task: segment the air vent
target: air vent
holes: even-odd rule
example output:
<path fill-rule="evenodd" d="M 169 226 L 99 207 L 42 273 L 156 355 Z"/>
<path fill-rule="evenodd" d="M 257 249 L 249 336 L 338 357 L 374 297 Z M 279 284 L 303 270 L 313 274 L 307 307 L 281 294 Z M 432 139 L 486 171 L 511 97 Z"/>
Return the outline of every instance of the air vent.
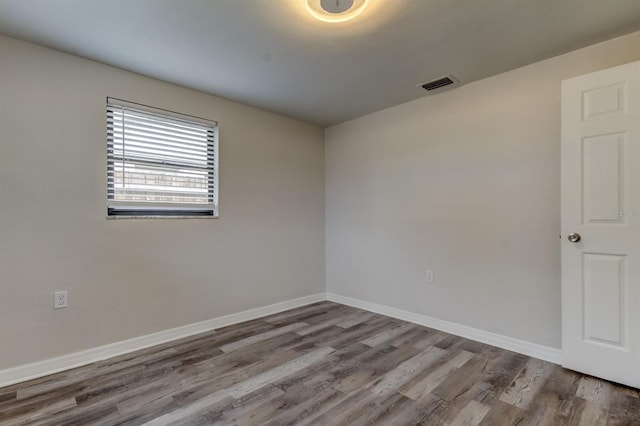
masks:
<path fill-rule="evenodd" d="M 442 77 L 423 84 L 421 85 L 426 91 L 431 92 L 436 92 L 442 90 L 458 83 L 457 79 L 450 75 Z"/>

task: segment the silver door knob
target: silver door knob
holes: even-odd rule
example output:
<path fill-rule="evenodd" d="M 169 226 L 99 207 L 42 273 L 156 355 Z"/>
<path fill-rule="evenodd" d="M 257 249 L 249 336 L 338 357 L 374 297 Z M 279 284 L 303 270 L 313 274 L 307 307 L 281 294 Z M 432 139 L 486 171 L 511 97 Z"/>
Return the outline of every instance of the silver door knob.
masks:
<path fill-rule="evenodd" d="M 580 241 L 581 240 L 581 236 L 577 233 L 572 233 L 568 235 L 568 240 L 573 243 L 576 243 Z"/>

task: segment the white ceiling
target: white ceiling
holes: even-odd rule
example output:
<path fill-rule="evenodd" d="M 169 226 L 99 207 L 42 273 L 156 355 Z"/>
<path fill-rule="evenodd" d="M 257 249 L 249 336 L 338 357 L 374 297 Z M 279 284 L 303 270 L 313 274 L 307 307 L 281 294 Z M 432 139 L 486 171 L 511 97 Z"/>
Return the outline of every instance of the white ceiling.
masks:
<path fill-rule="evenodd" d="M 185 86 L 236 100 L 325 126 L 334 124 L 424 96 L 419 84 L 449 73 L 466 83 L 640 29 L 640 0 L 371 0 L 368 9 L 355 20 L 347 23 L 331 24 L 312 19 L 304 9 L 303 0 L 0 0 L 0 33 L 54 48 Z"/>

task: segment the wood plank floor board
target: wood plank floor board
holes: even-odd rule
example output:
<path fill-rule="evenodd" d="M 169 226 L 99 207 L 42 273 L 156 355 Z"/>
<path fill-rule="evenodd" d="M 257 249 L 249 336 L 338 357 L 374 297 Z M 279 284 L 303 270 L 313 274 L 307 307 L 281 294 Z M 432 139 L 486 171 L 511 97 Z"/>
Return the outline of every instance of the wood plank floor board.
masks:
<path fill-rule="evenodd" d="M 29 423 L 29 426 L 57 426 L 80 425 L 105 426 L 111 426 L 129 424 L 117 410 L 115 407 L 108 407 L 103 409 L 94 409 L 90 410 L 76 409 L 68 412 L 64 411 L 52 416 L 33 423 Z"/>
<path fill-rule="evenodd" d="M 268 402 L 283 395 L 283 391 L 273 386 L 266 386 L 239 399 L 228 399 L 226 403 L 222 403 L 208 408 L 202 412 L 184 419 L 180 419 L 176 424 L 237 424 L 241 424 L 242 419 L 246 418 L 247 423 L 258 424 L 267 413 L 263 405 Z"/>
<path fill-rule="evenodd" d="M 414 342 L 415 343 L 434 333 L 435 331 L 424 327 L 416 326 L 410 330 L 405 333 L 395 337 L 385 343 L 395 347 L 410 346 L 414 346 Z M 428 345 L 420 349 L 424 349 L 431 345 Z"/>
<path fill-rule="evenodd" d="M 361 312 L 356 312 L 349 315 L 336 323 L 337 326 L 343 328 L 350 328 L 361 323 L 368 321 L 376 316 L 376 314 L 369 312 L 363 311 L 359 311 Z"/>
<path fill-rule="evenodd" d="M 78 406 L 73 396 L 70 397 L 54 398 L 46 402 L 42 401 L 36 404 L 31 405 L 27 407 L 21 407 L 15 410 L 6 410 L 3 414 L 4 419 L 0 418 L 0 425 L 4 426 L 5 425 L 26 424 L 52 415 L 58 412 Z"/>
<path fill-rule="evenodd" d="M 451 407 L 451 403 L 443 400 L 432 394 L 428 394 L 416 401 L 416 410 L 414 415 L 408 423 L 400 423 L 396 422 L 396 424 L 427 425 L 434 426 L 436 425 L 441 426 L 445 424 L 444 420 L 447 413 Z"/>
<path fill-rule="evenodd" d="M 640 395 L 637 390 L 564 369 L 553 364 L 428 328 L 331 302 L 321 302 L 159 345 L 46 377 L 0 389 L 0 426 L 33 425 L 163 425 L 349 425 L 528 426 L 532 425 L 605 426 L 640 426 Z"/>
<path fill-rule="evenodd" d="M 478 357 L 473 357 L 463 365 L 450 373 L 443 382 L 433 389 L 433 393 L 442 399 L 448 401 L 454 401 L 460 396 L 467 392 L 477 383 L 478 383 L 487 364 L 487 361 Z"/>
<path fill-rule="evenodd" d="M 608 406 L 611 395 L 613 391 L 613 386 L 609 383 L 603 380 L 588 376 L 584 376 L 579 381 L 578 387 L 575 394 L 577 396 L 600 405 Z"/>
<path fill-rule="evenodd" d="M 296 351 L 289 350 L 282 352 L 277 352 L 259 362 L 250 365 L 243 368 L 233 368 L 233 365 L 229 365 L 226 372 L 218 375 L 205 372 L 198 382 L 193 386 L 182 389 L 177 389 L 174 393 L 174 400 L 181 406 L 186 406 L 219 391 L 230 388 L 248 378 L 256 376 L 264 372 L 282 365 L 300 356 Z"/>
<path fill-rule="evenodd" d="M 142 408 L 128 413 L 122 412 L 119 408 L 118 411 L 121 417 L 117 420 L 112 422 L 113 425 L 132 424 L 143 424 L 156 418 L 175 410 L 179 408 L 171 396 L 170 395 L 164 396 L 152 402 L 145 405 L 143 410 Z"/>
<path fill-rule="evenodd" d="M 192 413 L 167 421 L 158 422 L 157 418 L 164 418 L 165 415 L 170 413 L 166 413 L 144 423 L 136 422 L 131 425 L 137 425 L 142 424 L 146 425 L 151 424 L 161 424 L 164 426 L 188 426 L 222 424 L 224 414 L 231 411 L 237 406 L 246 404 L 247 408 L 257 405 L 253 402 L 253 398 L 245 398 L 240 401 L 235 400 L 231 397 L 225 397 L 209 404 L 200 411 L 196 411 Z M 270 388 L 266 388 L 256 395 L 251 395 L 258 398 L 263 397 L 270 397 L 261 395 L 275 389 Z"/>
<path fill-rule="evenodd" d="M 350 348 L 359 352 L 339 362 L 333 363 L 323 370 L 308 378 L 307 385 L 317 388 L 334 388 L 346 392 L 351 392 L 353 389 L 358 388 L 369 382 L 376 372 L 371 364 L 394 351 L 394 347 L 386 346 L 372 348 L 359 342 L 355 344 L 338 351 L 338 354 L 342 353 Z"/>
<path fill-rule="evenodd" d="M 416 425 L 422 425 L 421 421 L 432 413 L 442 409 L 441 407 L 447 403 L 441 400 L 437 396 L 429 394 L 428 396 L 417 401 L 408 400 L 412 402 L 401 410 L 386 414 L 387 424 L 395 426 Z"/>
<path fill-rule="evenodd" d="M 396 320 L 389 320 L 385 317 L 379 316 L 380 317 L 375 317 L 369 321 L 357 324 L 352 327 L 345 329 L 339 328 L 342 332 L 331 338 L 325 343 L 330 346 L 337 349 L 354 342 L 363 340 L 372 335 L 384 329 L 391 328 L 397 325 L 400 321 Z"/>
<path fill-rule="evenodd" d="M 401 364 L 422 352 L 426 352 L 428 350 L 426 349 L 422 351 L 420 349 L 410 346 L 404 346 L 399 348 L 383 344 L 379 347 L 384 348 L 380 352 L 372 353 L 371 356 L 363 356 L 361 360 L 364 364 L 374 369 L 378 370 L 383 374 L 390 372 Z M 383 350 L 386 345 L 390 349 L 387 353 Z"/>
<path fill-rule="evenodd" d="M 559 399 L 558 409 L 557 407 L 554 418 L 554 423 L 561 425 L 578 425 L 582 414 L 585 409 L 587 401 L 578 397 L 572 395 L 565 398 L 553 394 L 553 398 Z M 541 397 L 540 400 L 544 400 Z"/>
<path fill-rule="evenodd" d="M 496 401 L 504 392 L 523 368 L 529 358 L 509 351 L 502 351 L 502 354 L 494 358 L 485 357 L 481 354 L 476 355 L 477 358 L 484 360 L 486 364 L 479 376 L 475 376 L 475 382 L 469 391 L 473 391 L 473 398 L 477 401 L 489 405 L 496 403 Z"/>
<path fill-rule="evenodd" d="M 437 342 L 432 345 L 445 350 L 450 350 L 455 349 L 456 345 L 466 342 L 463 338 L 453 335 L 446 335 Z"/>
<path fill-rule="evenodd" d="M 254 343 L 232 353 L 227 355 L 223 361 L 240 366 L 253 364 L 269 357 L 275 352 L 282 352 L 291 350 L 295 347 L 299 347 L 300 343 L 304 341 L 302 337 L 292 332 L 289 332 L 266 340 Z M 217 364 L 221 365 L 222 357 Z M 296 352 L 305 352 L 301 350 Z"/>
<path fill-rule="evenodd" d="M 35 396 L 27 399 L 15 399 L 11 401 L 6 401 L 4 404 L 0 405 L 0 421 L 10 417 L 13 415 L 31 411 L 40 407 L 44 407 L 55 399 L 62 399 L 75 396 L 74 391 L 69 389 L 65 392 L 60 392 L 53 395 L 47 394 Z"/>
<path fill-rule="evenodd" d="M 491 407 L 490 411 L 485 416 L 479 424 L 481 426 L 494 426 L 502 424 L 509 425 L 517 425 L 521 421 L 525 414 L 525 411 L 519 408 L 501 401 L 496 401 Z"/>
<path fill-rule="evenodd" d="M 451 426 L 472 426 L 479 425 L 491 408 L 474 400 L 470 400 L 461 410 L 459 410 L 448 424 Z"/>
<path fill-rule="evenodd" d="M 500 400 L 525 409 L 533 400 L 539 390 L 544 384 L 554 368 L 553 364 L 532 358 L 507 390 L 501 395 Z"/>
<path fill-rule="evenodd" d="M 219 347 L 222 352 L 228 353 L 244 347 L 252 345 L 290 332 L 294 332 L 299 329 L 308 326 L 308 324 L 303 322 L 297 322 L 280 327 L 277 327 L 270 330 L 237 340 L 230 342 Z"/>
<path fill-rule="evenodd" d="M 61 377 L 47 381 L 33 384 L 17 390 L 16 395 L 16 400 L 24 400 L 36 396 L 50 393 L 54 391 L 64 392 L 71 388 L 75 388 L 80 384 L 86 380 L 86 376 L 82 374 L 80 375 L 70 375 L 63 377 Z"/>
<path fill-rule="evenodd" d="M 374 395 L 378 396 L 395 393 L 401 386 L 422 372 L 424 368 L 427 368 L 443 356 L 444 351 L 434 347 L 428 348 L 406 360 L 389 371 L 369 389 Z"/>
<path fill-rule="evenodd" d="M 79 384 L 75 392 L 75 397 L 79 404 L 86 405 L 91 405 L 95 403 L 104 404 L 106 400 L 117 400 L 126 395 L 138 393 L 140 387 L 159 387 L 166 386 L 166 383 L 172 379 L 176 370 L 172 368 L 158 368 L 154 370 L 137 369 L 126 375 L 119 374 L 109 380 L 97 380 L 93 382 L 89 380 Z M 97 376 L 101 379 L 108 379 L 110 376 Z"/>
<path fill-rule="evenodd" d="M 318 321 L 313 321 L 309 323 L 309 325 L 303 328 L 296 330 L 296 333 L 302 336 L 304 336 L 329 327 L 332 326 L 337 326 L 341 328 L 346 328 L 341 325 L 355 316 L 361 314 L 355 314 L 346 310 L 337 313 L 331 312 L 327 317 L 322 319 Z"/>
<path fill-rule="evenodd" d="M 56 416 L 52 420 L 62 419 L 69 420 L 72 425 L 73 422 L 82 423 L 86 417 L 91 417 L 97 412 L 104 412 L 112 414 L 114 408 L 119 414 L 118 419 L 122 419 L 126 418 L 128 413 L 124 415 L 118 409 L 118 404 L 122 404 L 130 400 L 138 398 L 144 398 L 146 392 L 158 392 L 167 386 L 167 382 L 161 383 L 153 382 L 147 383 L 138 381 L 135 386 L 123 386 L 116 391 L 105 395 L 96 394 L 89 398 L 81 400 L 77 398 L 78 403 L 77 408 L 68 412 L 61 416 Z M 144 413 L 148 412 L 149 406 L 146 405 L 141 408 Z M 167 396 L 163 392 L 160 397 Z M 156 399 L 151 399 L 152 404 Z M 179 385 L 174 388 L 178 389 Z"/>
<path fill-rule="evenodd" d="M 224 421 L 223 424 L 236 424 L 240 425 L 249 424 L 265 424 L 273 417 L 283 411 L 285 412 L 293 409 L 314 396 L 315 392 L 312 389 L 301 384 L 298 384 L 291 387 L 280 395 L 264 402 L 253 410 L 249 410 L 245 409 L 240 413 L 234 416 L 228 416 L 225 412 L 225 418 L 232 421 Z"/>
<path fill-rule="evenodd" d="M 412 330 L 416 328 L 417 326 L 413 324 L 406 323 L 404 324 L 398 324 L 396 327 L 386 328 L 382 331 L 374 335 L 363 340 L 362 343 L 372 347 L 387 342 Z"/>
<path fill-rule="evenodd" d="M 502 354 L 490 361 L 489 362 L 485 371 L 485 374 L 482 380 L 488 382 L 497 390 L 504 391 L 513 381 L 516 377 L 524 368 L 529 359 L 527 356 L 508 351 L 503 351 Z"/>
<path fill-rule="evenodd" d="M 336 320 L 340 317 L 340 321 L 336 321 L 336 325 L 340 324 L 340 328 L 348 328 L 341 324 L 347 321 L 351 320 L 354 325 L 365 321 L 364 315 L 368 314 L 368 312 L 344 306 L 336 309 L 326 310 L 323 312 L 319 312 L 311 316 L 301 319 L 312 325 L 319 324 L 331 320 Z M 353 322 L 355 318 L 355 322 Z"/>
<path fill-rule="evenodd" d="M 337 376 L 338 380 L 334 382 L 334 386 L 338 389 L 346 393 L 351 393 L 356 391 L 363 387 L 370 388 L 377 382 L 384 379 L 384 374 L 389 373 L 398 366 L 420 352 L 417 348 L 411 347 L 396 348 L 390 346 L 386 347 L 382 346 L 379 351 L 372 353 L 367 353 L 355 363 L 352 363 L 349 370 L 344 370 Z"/>
<path fill-rule="evenodd" d="M 608 407 L 604 407 L 595 403 L 586 400 L 584 407 L 582 411 L 574 420 L 573 425 L 580 426 L 606 426 L 608 421 L 608 416 L 609 412 Z"/>
<path fill-rule="evenodd" d="M 362 408 L 375 398 L 367 389 L 363 389 L 351 395 L 336 405 L 330 408 L 321 415 L 313 418 L 309 418 L 299 423 L 302 425 L 324 426 L 329 425 L 349 425 L 358 417 L 362 414 Z"/>
<path fill-rule="evenodd" d="M 92 364 L 80 367 L 56 373 L 24 382 L 11 385 L 4 388 L 0 388 L 0 396 L 9 393 L 15 393 L 17 398 L 18 390 L 23 390 L 37 386 L 44 385 L 48 383 L 65 382 L 71 382 L 70 378 L 75 377 L 77 381 L 82 381 L 89 377 L 95 376 L 96 368 L 96 364 Z"/>
<path fill-rule="evenodd" d="M 286 410 L 280 410 L 273 416 L 266 421 L 264 425 L 273 426 L 283 426 L 300 424 L 305 419 L 310 419 L 318 417 L 332 407 L 347 399 L 348 395 L 340 391 L 332 389 L 322 389 L 324 390 L 313 389 L 313 395 L 296 405 Z"/>
<path fill-rule="evenodd" d="M 359 343 L 354 344 L 333 352 L 330 356 L 323 360 L 297 372 L 274 382 L 274 384 L 284 390 L 299 384 L 303 384 L 308 387 L 316 390 L 324 388 L 339 388 L 335 385 L 337 377 L 334 372 L 364 352 L 367 347 Z M 343 376 L 349 375 L 344 373 Z"/>
<path fill-rule="evenodd" d="M 640 425 L 640 399 L 622 392 L 618 392 L 611 396 L 611 403 L 609 407 L 608 426 L 635 426 Z"/>
<path fill-rule="evenodd" d="M 209 336 L 205 338 L 193 339 L 185 342 L 177 341 L 174 346 L 155 347 L 151 350 L 141 350 L 131 354 L 122 355 L 116 358 L 111 362 L 107 360 L 100 361 L 95 364 L 96 373 L 108 373 L 126 369 L 135 366 L 143 365 L 154 360 L 167 360 L 173 355 L 179 354 L 181 357 L 188 352 L 187 348 L 191 347 L 198 350 L 202 350 L 205 346 L 206 342 Z"/>
<path fill-rule="evenodd" d="M 483 358 L 494 358 L 502 351 L 497 351 L 497 353 L 487 357 L 487 354 L 491 355 L 492 351 L 495 347 L 479 342 L 466 339 L 461 339 L 454 345 L 456 349 L 458 349 L 473 353 L 478 356 L 483 355 Z"/>
<path fill-rule="evenodd" d="M 379 425 L 386 425 L 391 423 L 398 413 L 402 412 L 410 408 L 414 402 L 408 398 L 398 393 L 395 393 L 388 397 L 377 398 L 369 403 L 366 410 L 363 410 L 363 413 L 352 422 L 352 426 Z"/>
<path fill-rule="evenodd" d="M 570 424 L 571 418 L 575 416 L 575 400 L 559 394 L 552 394 L 541 392 L 537 394 L 535 401 L 527 407 L 525 415 L 520 424 L 528 426 L 534 426 L 552 425 L 565 426 Z"/>
<path fill-rule="evenodd" d="M 329 309 L 337 309 L 342 308 L 342 305 L 333 304 L 325 301 L 318 302 L 298 307 L 288 310 L 265 316 L 251 321 L 255 321 L 257 322 L 262 321 L 270 323 L 273 322 L 287 321 L 296 322 L 298 317 L 306 314 L 321 311 L 325 311 Z M 228 328 L 232 328 L 237 326 L 237 324 L 232 325 L 226 327 Z"/>
<path fill-rule="evenodd" d="M 414 400 L 417 400 L 430 393 L 448 378 L 449 374 L 458 368 L 462 366 L 468 361 L 473 358 L 473 354 L 465 351 L 453 351 L 448 353 L 432 365 L 428 367 L 419 375 L 413 380 L 409 382 L 400 389 L 400 393 Z M 433 346 L 438 349 L 443 350 L 443 349 Z"/>
<path fill-rule="evenodd" d="M 494 399 L 484 397 L 491 387 L 485 382 L 466 383 L 459 374 L 460 369 L 456 369 L 452 373 L 459 376 L 453 380 L 453 384 L 445 384 L 448 379 L 436 388 L 429 394 L 437 397 L 441 402 L 440 407 L 433 413 L 429 417 L 431 423 L 448 425 L 454 423 L 462 423 L 477 424 L 483 418 L 491 404 L 483 401 L 491 401 Z M 459 387 L 456 392 L 451 392 L 451 396 L 446 400 L 435 392 L 440 389 L 442 394 L 447 392 L 451 387 L 456 388 L 457 383 Z M 471 358 L 462 368 L 467 368 L 475 362 L 483 363 L 487 361 L 478 358 Z"/>
<path fill-rule="evenodd" d="M 312 424 L 321 424 L 327 421 L 332 421 L 336 424 L 354 426 L 362 425 L 387 424 L 392 416 L 398 411 L 406 408 L 413 402 L 402 395 L 396 393 L 390 396 L 372 395 L 365 391 L 361 390 L 353 395 L 351 398 L 343 401 L 344 406 L 337 406 L 327 412 L 325 416 L 315 420 Z M 329 420 L 330 416 L 334 416 L 333 420 Z M 353 403 L 359 401 L 361 403 Z"/>
<path fill-rule="evenodd" d="M 313 364 L 321 361 L 327 356 L 335 351 L 333 348 L 327 347 L 318 349 L 314 351 L 293 359 L 272 369 L 251 377 L 242 383 L 230 389 L 229 394 L 236 398 L 258 389 L 265 385 L 289 376 Z"/>
<path fill-rule="evenodd" d="M 320 346 L 326 345 L 333 339 L 345 332 L 345 330 L 334 325 L 329 326 L 329 327 L 314 331 L 312 333 L 305 335 L 303 339 L 299 339 L 296 343 L 287 348 L 298 351 L 303 351 L 312 350 Z"/>
<path fill-rule="evenodd" d="M 2 404 L 6 402 L 8 404 L 13 404 L 14 400 L 18 399 L 17 398 L 17 390 L 11 390 L 13 391 L 8 391 L 1 394 L 0 395 L 0 411 L 2 408 Z"/>
<path fill-rule="evenodd" d="M 448 334 L 440 331 L 429 331 L 425 330 L 426 333 L 412 341 L 407 343 L 419 349 L 424 349 L 435 344 L 448 337 Z"/>
<path fill-rule="evenodd" d="M 280 326 L 302 321 L 307 322 L 311 324 L 323 321 L 323 319 L 333 317 L 340 314 L 342 312 L 349 312 L 348 308 L 344 306 L 325 302 L 319 302 L 318 304 L 310 305 L 270 316 L 263 319 L 265 322 Z"/>
<path fill-rule="evenodd" d="M 211 333 L 203 339 L 208 345 L 215 344 L 218 348 L 228 343 L 230 343 L 272 330 L 278 326 L 267 323 L 263 323 L 261 324 L 253 324 L 250 328 L 229 330 L 225 332 L 219 332 Z"/>

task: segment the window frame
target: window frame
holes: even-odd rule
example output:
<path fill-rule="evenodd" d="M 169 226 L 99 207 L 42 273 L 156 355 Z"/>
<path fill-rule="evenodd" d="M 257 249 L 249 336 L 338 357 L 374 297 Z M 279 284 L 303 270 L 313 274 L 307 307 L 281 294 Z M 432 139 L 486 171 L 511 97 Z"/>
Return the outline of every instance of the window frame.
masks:
<path fill-rule="evenodd" d="M 218 180 L 219 160 L 219 127 L 218 122 L 198 117 L 111 97 L 107 97 L 106 109 L 107 171 L 107 219 L 134 218 L 219 218 L 219 184 Z M 114 142 L 110 127 L 111 121 L 109 117 L 110 109 L 115 107 L 138 112 L 172 120 L 207 128 L 207 188 L 207 204 L 199 203 L 161 202 L 114 200 L 115 187 L 114 178 L 110 175 L 114 169 L 114 163 L 118 160 L 113 155 L 113 146 Z M 164 161 L 149 159 L 149 165 L 160 168 L 168 163 Z M 124 156 L 121 161 L 126 164 L 126 160 Z"/>

